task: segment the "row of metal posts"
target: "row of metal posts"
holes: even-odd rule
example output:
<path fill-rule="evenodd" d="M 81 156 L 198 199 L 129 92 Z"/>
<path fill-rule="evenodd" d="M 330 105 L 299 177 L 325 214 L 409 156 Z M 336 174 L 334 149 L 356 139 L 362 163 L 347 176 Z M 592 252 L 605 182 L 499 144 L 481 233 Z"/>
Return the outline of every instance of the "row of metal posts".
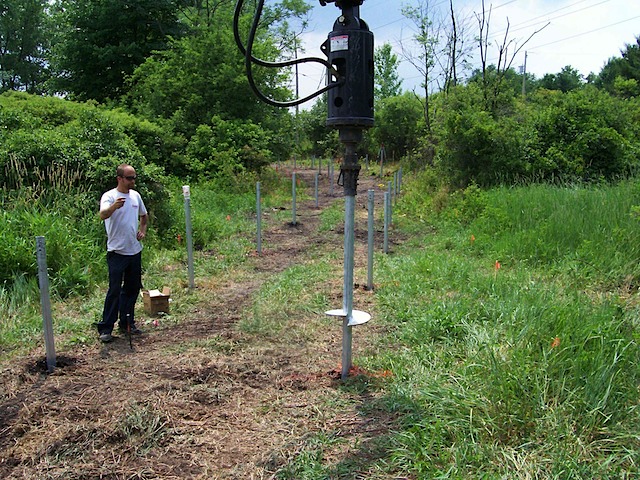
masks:
<path fill-rule="evenodd" d="M 382 146 L 379 151 L 378 155 L 380 168 L 379 178 L 382 178 L 384 175 L 384 164 L 386 160 L 386 154 L 384 146 Z M 333 174 L 333 163 L 328 159 L 327 172 L 328 176 L 331 178 Z M 369 154 L 366 154 L 364 160 L 367 171 L 370 167 Z M 318 167 L 317 169 L 319 174 L 322 170 L 322 159 L 318 157 Z M 315 163 L 316 159 L 314 155 L 311 160 L 311 169 L 315 169 Z M 294 170 L 296 170 L 296 163 L 295 156 L 292 165 Z M 396 173 L 396 175 L 399 171 L 401 176 L 401 167 Z M 330 181 L 330 185 L 334 184 Z"/>
<path fill-rule="evenodd" d="M 39 235 L 36 239 L 36 251 L 38 265 L 44 335 L 45 339 L 47 368 L 50 373 L 56 368 L 56 362 L 55 345 L 53 331 L 47 266 L 45 237 Z M 190 187 L 186 185 L 182 187 L 184 199 L 186 236 L 188 259 L 188 266 L 189 288 L 195 288 L 194 272 L 193 241 L 190 200 Z M 394 190 L 390 181 L 387 190 L 384 194 L 384 242 L 383 249 L 384 253 L 388 253 L 389 227 L 392 221 L 391 212 L 391 197 L 400 193 L 402 173 L 401 168 L 394 176 Z M 374 190 L 370 189 L 368 193 L 368 256 L 367 289 L 373 290 L 374 213 Z M 256 182 L 256 190 L 257 234 L 256 239 L 258 255 L 262 253 L 261 212 L 261 195 L 260 182 Z M 295 171 L 292 175 L 292 199 L 293 225 L 297 225 L 296 212 L 296 174 Z M 319 206 L 319 172 L 314 175 L 314 185 L 315 207 Z M 333 190 L 333 164 L 329 162 L 328 172 L 330 181 L 331 193 Z"/>
<path fill-rule="evenodd" d="M 388 189 L 384 194 L 384 231 L 383 250 L 385 254 L 389 252 L 389 228 L 392 223 L 392 204 L 394 200 L 400 192 L 401 187 L 402 169 L 400 169 L 394 173 L 394 182 L 388 182 Z M 368 225 L 368 243 L 369 247 L 368 256 L 368 274 L 367 289 L 373 289 L 372 272 L 374 236 L 374 206 L 375 190 L 368 190 L 368 210 L 369 214 Z M 262 215 L 261 206 L 261 192 L 260 182 L 256 182 L 256 235 L 257 253 L 262 254 L 262 246 L 261 219 Z M 292 172 L 292 225 L 297 225 L 297 181 L 296 172 Z M 314 195 L 316 209 L 319 205 L 319 174 L 317 171 L 314 176 Z M 331 174 L 333 169 L 329 168 L 330 182 L 332 187 Z"/>

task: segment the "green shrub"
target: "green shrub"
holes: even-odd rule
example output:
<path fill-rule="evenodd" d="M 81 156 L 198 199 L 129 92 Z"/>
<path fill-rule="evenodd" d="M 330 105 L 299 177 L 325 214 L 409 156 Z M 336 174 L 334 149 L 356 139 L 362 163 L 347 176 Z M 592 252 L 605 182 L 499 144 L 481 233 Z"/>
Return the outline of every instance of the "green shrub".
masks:
<path fill-rule="evenodd" d="M 245 171 L 258 172 L 271 162 L 271 153 L 269 149 L 270 135 L 258 125 L 245 121 L 228 121 L 218 117 L 214 117 L 210 125 L 200 125 L 191 139 L 187 147 L 187 155 L 191 174 L 197 177 L 212 178 L 221 175 L 230 178 L 234 175 Z"/>
<path fill-rule="evenodd" d="M 514 101 L 510 107 L 499 112 L 484 109 L 481 87 L 474 83 L 453 89 L 449 96 L 438 99 L 440 107 L 435 124 L 436 163 L 452 186 L 463 187 L 474 182 L 482 186 L 516 183 L 523 180 L 570 181 L 594 181 L 619 179 L 634 173 L 639 167 L 640 137 L 640 103 L 634 100 L 622 100 L 589 85 L 564 94 L 559 91 L 537 90 L 527 102 Z"/>

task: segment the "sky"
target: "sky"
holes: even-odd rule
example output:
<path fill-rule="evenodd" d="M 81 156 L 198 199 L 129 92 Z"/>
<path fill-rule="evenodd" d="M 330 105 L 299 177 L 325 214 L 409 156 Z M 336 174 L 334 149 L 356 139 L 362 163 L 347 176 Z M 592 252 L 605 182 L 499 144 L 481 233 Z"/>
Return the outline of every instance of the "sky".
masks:
<path fill-rule="evenodd" d="M 640 0 L 494 0 L 485 0 L 485 11 L 491 10 L 489 29 L 490 37 L 488 63 L 497 63 L 497 44 L 502 42 L 508 25 L 508 37 L 518 49 L 523 46 L 511 65 L 518 71 L 524 65 L 526 56 L 526 71 L 540 78 L 549 73 L 559 73 L 564 66 L 570 65 L 585 77 L 591 72 L 598 74 L 610 57 L 619 57 L 626 44 L 633 44 L 640 35 Z M 360 10 L 360 17 L 366 22 L 373 33 L 376 47 L 389 42 L 401 63 L 398 70 L 402 81 L 402 89 L 421 91 L 419 73 L 406 58 L 414 50 L 415 25 L 402 15 L 402 7 L 428 3 L 430 10 L 449 16 L 449 0 L 364 0 Z M 301 37 L 305 52 L 299 56 L 323 56 L 319 48 L 326 39 L 341 11 L 332 2 L 322 7 L 318 0 L 307 0 L 312 7 L 308 28 Z M 478 21 L 476 15 L 482 12 L 482 0 L 453 0 L 454 11 L 469 33 L 473 56 L 470 60 L 473 68 L 480 66 L 479 49 L 474 39 L 478 34 Z M 323 69 L 320 65 L 307 64 L 299 68 L 299 84 L 300 96 L 311 94 L 324 84 Z M 312 102 L 307 102 L 303 107 L 308 108 Z"/>

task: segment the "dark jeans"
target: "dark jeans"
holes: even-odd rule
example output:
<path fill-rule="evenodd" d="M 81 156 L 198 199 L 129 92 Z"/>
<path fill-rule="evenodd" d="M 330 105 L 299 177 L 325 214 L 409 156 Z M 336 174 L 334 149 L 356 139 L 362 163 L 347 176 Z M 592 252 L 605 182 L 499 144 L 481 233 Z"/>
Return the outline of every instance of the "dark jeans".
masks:
<path fill-rule="evenodd" d="M 135 325 L 134 306 L 142 287 L 141 278 L 141 253 L 132 256 L 122 255 L 112 252 L 107 252 L 107 260 L 109 275 L 109 288 L 105 300 L 102 321 L 97 324 L 99 334 L 112 332 L 119 315 L 119 325 L 121 329 L 127 329 L 128 321 L 132 329 Z"/>

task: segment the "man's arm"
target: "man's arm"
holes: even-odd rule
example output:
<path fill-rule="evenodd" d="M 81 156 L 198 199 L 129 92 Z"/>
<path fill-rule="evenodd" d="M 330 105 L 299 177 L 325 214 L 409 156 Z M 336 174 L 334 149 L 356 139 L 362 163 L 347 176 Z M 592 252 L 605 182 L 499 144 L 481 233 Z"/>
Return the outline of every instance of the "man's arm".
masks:
<path fill-rule="evenodd" d="M 115 202 L 108 207 L 100 210 L 99 215 L 101 220 L 104 220 L 112 216 L 115 211 L 123 206 L 125 202 L 125 198 L 120 197 L 115 200 Z"/>
<path fill-rule="evenodd" d="M 147 214 L 140 216 L 140 218 L 139 229 L 137 233 L 137 238 L 138 240 L 142 240 L 146 235 L 147 228 L 148 224 L 148 214 Z"/>

